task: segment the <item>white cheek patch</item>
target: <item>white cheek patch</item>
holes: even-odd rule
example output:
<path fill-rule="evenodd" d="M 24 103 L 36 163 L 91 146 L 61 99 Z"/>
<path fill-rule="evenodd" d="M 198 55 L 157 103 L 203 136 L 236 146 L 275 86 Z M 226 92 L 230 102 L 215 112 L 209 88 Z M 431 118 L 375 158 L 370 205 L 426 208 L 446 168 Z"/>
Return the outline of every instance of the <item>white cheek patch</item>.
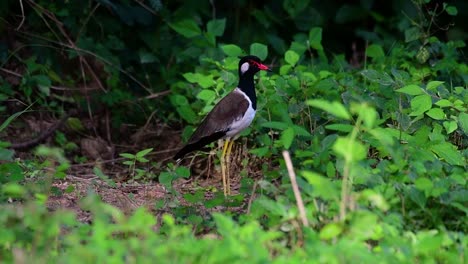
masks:
<path fill-rule="evenodd" d="M 249 63 L 246 62 L 242 64 L 240 69 L 242 74 L 244 74 L 247 70 L 248 72 L 249 67 L 250 67 Z"/>

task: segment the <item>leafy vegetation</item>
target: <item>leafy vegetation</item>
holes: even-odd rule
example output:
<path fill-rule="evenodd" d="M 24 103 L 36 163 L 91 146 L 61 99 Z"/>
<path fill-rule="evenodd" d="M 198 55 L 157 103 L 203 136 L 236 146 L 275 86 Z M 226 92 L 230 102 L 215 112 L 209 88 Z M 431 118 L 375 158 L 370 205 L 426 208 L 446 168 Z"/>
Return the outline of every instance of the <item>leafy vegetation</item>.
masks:
<path fill-rule="evenodd" d="M 66 263 L 143 263 L 155 261 L 181 263 L 271 262 L 284 263 L 465 263 L 468 248 L 467 223 L 468 66 L 466 62 L 466 23 L 462 23 L 468 9 L 463 1 L 390 1 L 378 4 L 368 0 L 355 5 L 333 2 L 322 4 L 306 1 L 273 1 L 269 3 L 227 3 L 188 1 L 181 3 L 158 1 L 20 1 L 3 1 L 0 6 L 0 75 L 0 113 L 3 118 L 0 127 L 0 258 L 5 262 Z M 257 80 L 258 112 L 252 125 L 237 142 L 233 180 L 235 195 L 225 198 L 220 190 L 218 153 L 198 154 L 177 165 L 170 159 L 181 141 L 187 140 L 194 128 L 219 100 L 236 86 L 238 55 L 254 54 L 273 67 L 274 73 L 259 72 Z M 286 149 L 291 155 L 298 182 L 291 181 L 282 153 Z M 297 184 L 302 202 L 298 202 L 293 184 Z"/>

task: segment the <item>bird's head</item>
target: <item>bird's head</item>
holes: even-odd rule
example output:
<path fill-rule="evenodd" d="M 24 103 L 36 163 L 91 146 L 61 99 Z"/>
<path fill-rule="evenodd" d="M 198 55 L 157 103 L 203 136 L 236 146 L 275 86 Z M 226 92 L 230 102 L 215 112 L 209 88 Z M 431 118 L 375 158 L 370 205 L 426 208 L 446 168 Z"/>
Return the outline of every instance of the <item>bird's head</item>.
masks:
<path fill-rule="evenodd" d="M 239 63 L 239 75 L 242 76 L 246 74 L 250 74 L 253 75 L 259 71 L 261 70 L 270 71 L 272 70 L 267 66 L 261 63 L 261 60 L 257 57 L 252 55 L 248 55 L 248 56 L 241 57 Z"/>

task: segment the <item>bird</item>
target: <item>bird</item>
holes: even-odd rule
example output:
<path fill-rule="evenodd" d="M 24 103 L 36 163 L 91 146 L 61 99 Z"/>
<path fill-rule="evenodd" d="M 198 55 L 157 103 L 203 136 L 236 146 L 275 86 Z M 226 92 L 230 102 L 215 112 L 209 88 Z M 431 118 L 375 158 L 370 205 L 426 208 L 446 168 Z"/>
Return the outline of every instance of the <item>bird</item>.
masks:
<path fill-rule="evenodd" d="M 221 166 L 224 196 L 231 195 L 229 172 L 231 150 L 234 142 L 242 131 L 249 126 L 255 117 L 257 106 L 257 102 L 254 79 L 254 75 L 261 70 L 266 71 L 272 71 L 268 66 L 264 65 L 258 57 L 253 55 L 249 55 L 241 57 L 238 65 L 239 83 L 230 93 L 220 100 L 206 116 L 189 139 L 185 146 L 180 149 L 173 158 L 179 161 L 187 154 L 193 151 L 199 150 L 208 144 L 217 140 L 224 139 L 223 149 L 221 155 Z M 225 166 L 228 162 L 228 167 Z"/>

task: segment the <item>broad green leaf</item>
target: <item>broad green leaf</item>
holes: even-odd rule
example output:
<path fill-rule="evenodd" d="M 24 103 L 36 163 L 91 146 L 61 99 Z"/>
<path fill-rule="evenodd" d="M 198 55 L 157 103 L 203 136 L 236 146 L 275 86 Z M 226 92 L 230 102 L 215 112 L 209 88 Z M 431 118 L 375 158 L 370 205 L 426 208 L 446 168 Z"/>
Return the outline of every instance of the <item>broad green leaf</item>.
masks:
<path fill-rule="evenodd" d="M 442 143 L 431 146 L 431 150 L 438 156 L 443 159 L 447 162 L 452 165 L 466 166 L 463 155 L 457 149 L 455 146 L 447 142 Z"/>
<path fill-rule="evenodd" d="M 207 102 L 211 102 L 215 99 L 216 95 L 217 94 L 213 91 L 209 89 L 204 89 L 197 95 L 197 99 L 198 98 Z"/>
<path fill-rule="evenodd" d="M 351 116 L 345 107 L 340 103 L 335 101 L 330 103 L 330 102 L 320 99 L 315 99 L 311 100 L 308 100 L 307 103 L 309 105 L 320 109 L 326 111 L 326 112 L 335 116 L 342 119 L 349 120 L 351 119 Z"/>
<path fill-rule="evenodd" d="M 272 121 L 270 122 L 266 122 L 261 124 L 262 127 L 271 128 L 279 130 L 284 130 L 288 128 L 289 126 L 288 124 L 283 122 Z"/>
<path fill-rule="evenodd" d="M 185 19 L 181 20 L 174 23 L 169 23 L 169 26 L 178 33 L 182 35 L 187 38 L 191 38 L 196 36 L 201 35 L 202 32 L 200 28 L 193 19 Z"/>
<path fill-rule="evenodd" d="M 226 55 L 233 57 L 237 57 L 239 56 L 243 53 L 241 48 L 236 45 L 232 44 L 228 44 L 226 45 L 222 45 L 221 48 Z"/>
<path fill-rule="evenodd" d="M 13 150 L 2 148 L 0 148 L 0 161 L 4 162 L 7 161 L 12 161 L 15 153 Z"/>
<path fill-rule="evenodd" d="M 468 114 L 466 113 L 461 113 L 458 117 L 458 121 L 460 125 L 461 128 L 465 134 L 466 135 L 468 135 Z M 1 132 L 1 128 L 0 130 Z"/>
<path fill-rule="evenodd" d="M 370 69 L 369 70 L 365 70 L 361 71 L 361 73 L 364 77 L 368 79 L 372 82 L 375 82 L 385 86 L 393 85 L 394 81 L 387 73 L 380 73 L 374 70 Z"/>
<path fill-rule="evenodd" d="M 429 91 L 436 89 L 436 88 L 444 83 L 443 81 L 433 81 L 429 82 L 426 86 L 426 89 Z"/>
<path fill-rule="evenodd" d="M 420 28 L 416 27 L 412 27 L 407 29 L 406 29 L 404 33 L 405 35 L 405 42 L 410 42 L 419 39 L 421 35 L 421 31 Z"/>
<path fill-rule="evenodd" d="M 339 137 L 335 142 L 333 146 L 333 149 L 336 154 L 344 158 L 348 161 L 358 161 L 366 158 L 367 154 L 367 147 L 365 146 L 360 142 L 356 140 L 353 140 L 347 137 Z"/>
<path fill-rule="evenodd" d="M 452 120 L 453 121 L 445 121 L 444 120 L 443 125 L 446 130 L 447 134 L 450 134 L 454 132 L 458 127 L 458 125 L 456 121 Z"/>
<path fill-rule="evenodd" d="M 354 127 L 353 125 L 347 124 L 330 124 L 325 126 L 326 129 L 338 131 L 347 133 L 352 131 Z"/>
<path fill-rule="evenodd" d="M 316 50 L 323 50 L 323 47 L 321 43 L 322 41 L 322 28 L 318 27 L 314 27 L 310 30 L 309 35 L 309 42 L 311 47 Z"/>
<path fill-rule="evenodd" d="M 368 46 L 366 50 L 366 56 L 373 58 L 378 58 L 386 56 L 381 45 L 373 44 L 372 44 Z"/>
<path fill-rule="evenodd" d="M 281 135 L 280 139 L 285 149 L 289 149 L 294 139 L 295 135 L 294 129 L 291 127 L 289 127 L 281 133 Z"/>
<path fill-rule="evenodd" d="M 431 109 L 432 105 L 432 101 L 430 95 L 424 94 L 423 95 L 419 95 L 415 97 L 411 100 L 411 107 L 412 111 L 409 116 L 418 116 L 424 113 L 430 109 Z"/>
<path fill-rule="evenodd" d="M 159 182 L 167 188 L 173 189 L 172 188 L 172 182 L 173 178 L 171 174 L 172 173 L 166 172 L 162 172 L 159 176 Z"/>
<path fill-rule="evenodd" d="M 439 108 L 432 108 L 426 112 L 427 115 L 433 119 L 438 120 L 446 119 L 445 118 L 445 114 L 443 110 Z"/>
<path fill-rule="evenodd" d="M 320 239 L 325 240 L 329 240 L 335 238 L 342 233 L 343 229 L 342 225 L 339 223 L 334 223 L 334 222 L 326 225 L 322 228 L 319 234 Z"/>
<path fill-rule="evenodd" d="M 225 30 L 226 20 L 225 18 L 221 19 L 216 19 L 210 20 L 207 24 L 207 31 L 211 34 L 215 36 L 222 36 Z"/>
<path fill-rule="evenodd" d="M 415 184 L 416 188 L 423 191 L 429 191 L 433 188 L 433 184 L 431 180 L 427 178 L 424 177 L 420 177 L 416 179 Z"/>
<path fill-rule="evenodd" d="M 360 104 L 352 103 L 351 106 L 351 112 L 355 114 L 358 114 L 362 119 L 366 128 L 371 129 L 373 128 L 377 120 L 378 114 L 376 110 L 372 107 L 365 103 Z"/>
<path fill-rule="evenodd" d="M 310 132 L 303 127 L 304 126 L 293 125 L 292 128 L 293 128 L 296 135 L 301 136 L 311 136 Z"/>
<path fill-rule="evenodd" d="M 317 173 L 308 171 L 302 171 L 301 173 L 306 180 L 314 187 L 312 192 L 313 196 L 321 198 L 325 200 L 331 200 L 338 201 L 340 193 L 339 190 L 339 186 L 335 185 L 331 180 Z"/>
<path fill-rule="evenodd" d="M 450 16 L 456 16 L 458 14 L 458 10 L 456 6 L 447 6 L 445 10 Z"/>
<path fill-rule="evenodd" d="M 177 176 L 185 178 L 189 178 L 190 176 L 190 169 L 187 169 L 189 168 L 182 166 L 180 166 L 176 168 L 175 172 L 177 175 Z"/>
<path fill-rule="evenodd" d="M 373 129 L 368 131 L 371 135 L 379 141 L 382 145 L 387 146 L 392 146 L 394 143 L 394 137 L 390 134 L 392 133 L 388 133 L 386 129 L 379 127 L 377 127 Z"/>
<path fill-rule="evenodd" d="M 266 45 L 259 43 L 252 43 L 250 47 L 250 54 L 259 57 L 262 61 L 266 59 L 268 55 L 268 48 Z"/>
<path fill-rule="evenodd" d="M 23 186 L 19 184 L 12 182 L 8 182 L 1 186 L 1 190 L 2 194 L 7 196 L 10 197 L 19 198 L 24 196 L 24 194 L 28 192 L 26 188 Z"/>
<path fill-rule="evenodd" d="M 424 92 L 422 88 L 416 85 L 412 84 L 410 85 L 408 85 L 396 90 L 396 92 L 398 92 L 410 95 L 419 95 L 424 94 Z"/>
<path fill-rule="evenodd" d="M 295 52 L 291 50 L 288 50 L 285 54 L 285 61 L 292 66 L 295 66 L 299 59 L 299 55 Z"/>
<path fill-rule="evenodd" d="M 445 107 L 449 107 L 453 106 L 453 103 L 446 99 L 442 99 L 438 101 L 434 104 L 436 105 L 443 108 Z"/>
<path fill-rule="evenodd" d="M 193 73 L 189 72 L 189 73 L 182 74 L 184 78 L 191 83 L 196 83 L 200 85 L 201 87 L 206 89 L 207 88 L 214 86 L 216 83 L 213 78 L 213 75 L 204 75 L 200 73 Z"/>

